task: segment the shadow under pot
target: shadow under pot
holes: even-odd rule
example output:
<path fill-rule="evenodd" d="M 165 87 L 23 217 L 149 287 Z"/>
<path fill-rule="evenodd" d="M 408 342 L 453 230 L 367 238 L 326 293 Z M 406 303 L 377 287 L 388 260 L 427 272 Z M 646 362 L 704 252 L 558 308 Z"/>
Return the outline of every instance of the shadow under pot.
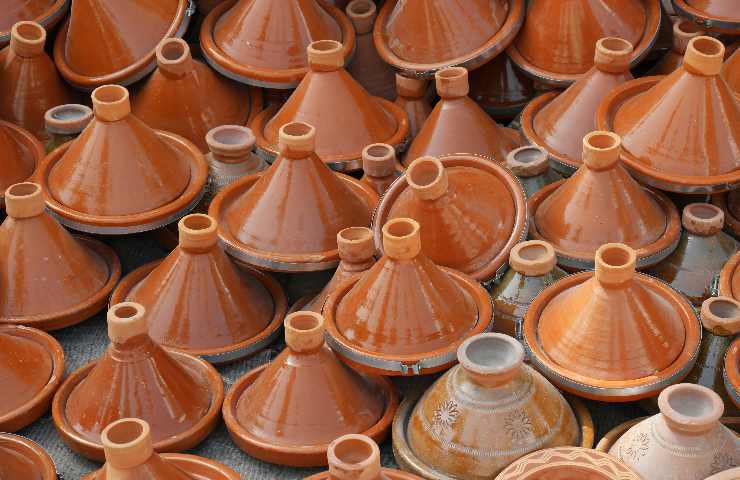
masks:
<path fill-rule="evenodd" d="M 42 447 L 35 442 L 23 437 L 7 433 L 0 433 L 0 476 L 9 480 L 57 480 L 56 468 L 52 459 Z"/>

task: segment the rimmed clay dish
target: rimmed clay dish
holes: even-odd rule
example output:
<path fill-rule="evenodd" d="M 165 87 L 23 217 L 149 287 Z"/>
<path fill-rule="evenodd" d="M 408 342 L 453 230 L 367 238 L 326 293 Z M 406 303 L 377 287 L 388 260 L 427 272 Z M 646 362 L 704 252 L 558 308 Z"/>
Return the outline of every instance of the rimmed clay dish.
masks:
<path fill-rule="evenodd" d="M 738 271 L 738 266 L 740 266 L 740 251 L 732 256 L 722 268 L 720 272 L 718 289 L 720 295 L 730 297 L 740 301 L 740 271 Z"/>
<path fill-rule="evenodd" d="M 725 383 L 726 390 L 737 407 L 740 408 L 740 340 L 735 339 L 728 349 L 725 356 L 723 376 Z"/>
<path fill-rule="evenodd" d="M 54 480 L 58 478 L 53 460 L 46 451 L 34 441 L 17 435 L 2 433 L 0 437 L 0 474 L 1 478 L 24 480 Z"/>
<path fill-rule="evenodd" d="M 738 189 L 713 195 L 712 194 L 711 203 L 721 208 L 724 213 L 724 222 L 725 230 L 737 239 L 740 239 L 740 191 Z"/>
<path fill-rule="evenodd" d="M 629 468 L 626 464 L 605 453 L 589 449 L 574 447 L 559 447 L 534 452 L 516 461 L 499 475 L 495 480 L 546 480 L 576 478 L 586 478 L 590 480 L 643 480 L 640 476 Z"/>
<path fill-rule="evenodd" d="M 0 49 L 9 43 L 12 25 L 20 21 L 32 21 L 41 24 L 45 29 L 49 30 L 59 22 L 65 15 L 69 7 L 71 0 L 33 0 L 23 4 L 12 1 L 3 6 L 4 15 L 2 23 L 0 23 Z"/>
<path fill-rule="evenodd" d="M 678 14 L 691 20 L 709 30 L 722 33 L 735 34 L 740 30 L 740 14 L 735 3 L 731 0 L 671 0 L 671 4 Z"/>
<path fill-rule="evenodd" d="M 42 144 L 29 132 L 11 123 L 1 120 L 0 122 L 0 207 L 4 207 L 5 190 L 13 184 L 26 181 L 35 175 L 37 169 L 44 157 L 44 149 Z"/>

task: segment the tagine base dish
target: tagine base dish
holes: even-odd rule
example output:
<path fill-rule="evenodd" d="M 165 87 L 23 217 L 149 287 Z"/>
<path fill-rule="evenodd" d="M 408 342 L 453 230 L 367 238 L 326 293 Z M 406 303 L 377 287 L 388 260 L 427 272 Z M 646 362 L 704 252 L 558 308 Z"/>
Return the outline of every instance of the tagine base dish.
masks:
<path fill-rule="evenodd" d="M 737 11 L 738 15 L 734 18 L 720 17 L 711 16 L 693 7 L 685 0 L 672 0 L 671 4 L 678 15 L 682 17 L 687 18 L 700 25 L 705 29 L 720 33 L 737 34 L 740 27 L 740 10 Z"/>
<path fill-rule="evenodd" d="M 193 455 L 184 454 L 164 453 L 159 456 L 197 480 L 238 480 L 231 473 L 227 472 L 221 467 L 206 459 Z M 97 471 L 82 477 L 82 480 L 97 480 Z"/>

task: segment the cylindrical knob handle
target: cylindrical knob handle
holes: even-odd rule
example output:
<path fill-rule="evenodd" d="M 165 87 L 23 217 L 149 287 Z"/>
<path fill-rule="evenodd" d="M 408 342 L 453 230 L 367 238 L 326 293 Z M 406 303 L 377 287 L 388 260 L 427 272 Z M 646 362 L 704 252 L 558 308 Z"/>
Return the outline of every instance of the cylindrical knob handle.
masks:
<path fill-rule="evenodd" d="M 684 67 L 690 72 L 698 75 L 707 76 L 714 76 L 719 74 L 723 64 L 725 49 L 724 45 L 718 40 L 707 36 L 698 36 L 689 41 L 684 58 Z"/>
<path fill-rule="evenodd" d="M 525 352 L 520 342 L 511 336 L 499 333 L 483 333 L 471 337 L 461 344 L 457 353 L 459 363 L 471 380 L 481 385 L 488 386 L 497 386 L 507 384 L 517 376 L 524 362 Z"/>
<path fill-rule="evenodd" d="M 615 37 L 606 37 L 598 40 L 596 44 L 594 61 L 597 68 L 603 71 L 613 73 L 623 73 L 629 71 L 631 59 L 633 54 L 633 46 L 629 41 Z"/>
<path fill-rule="evenodd" d="M 380 453 L 378 446 L 371 438 L 357 434 L 349 434 L 338 438 L 329 445 L 327 452 L 330 479 L 335 480 L 375 480 L 380 479 L 381 472 Z"/>
<path fill-rule="evenodd" d="M 593 131 L 584 136 L 583 141 L 583 148 L 582 159 L 584 164 L 591 170 L 606 170 L 611 168 L 618 162 L 621 151 L 621 137 L 613 132 L 601 131 Z"/>
<path fill-rule="evenodd" d="M 11 29 L 10 48 L 17 56 L 29 58 L 37 56 L 43 53 L 46 39 L 46 31 L 40 24 L 30 21 L 22 21 L 14 24 Z"/>
<path fill-rule="evenodd" d="M 390 220 L 382 227 L 384 254 L 390 258 L 398 260 L 406 260 L 414 258 L 421 252 L 420 227 L 419 223 L 412 219 L 408 218 L 399 218 Z"/>
<path fill-rule="evenodd" d="M 371 177 L 377 177 L 381 178 L 388 177 L 394 174 L 396 167 L 396 155 L 394 147 L 390 145 L 382 143 L 377 143 L 369 145 L 363 149 L 362 154 L 363 167 L 364 173 Z"/>
<path fill-rule="evenodd" d="M 708 330 L 717 335 L 724 336 L 733 336 L 740 332 L 740 302 L 730 297 L 711 297 L 702 303 L 700 316 L 704 327 Z"/>
<path fill-rule="evenodd" d="M 206 136 L 206 142 L 212 155 L 215 159 L 224 163 L 238 163 L 250 157 L 256 141 L 255 137 L 251 129 L 243 126 L 235 125 L 222 125 L 209 130 Z"/>
<path fill-rule="evenodd" d="M 399 74 L 395 74 L 397 92 L 400 97 L 413 98 L 422 98 L 426 92 L 428 85 L 427 80 L 418 78 L 406 77 Z"/>
<path fill-rule="evenodd" d="M 448 177 L 443 164 L 438 158 L 430 156 L 424 156 L 418 158 L 411 163 L 406 172 L 406 177 L 408 185 L 414 192 L 419 199 L 431 201 L 441 197 L 447 192 L 449 185 Z"/>
<path fill-rule="evenodd" d="M 46 111 L 44 116 L 46 129 L 50 134 L 65 135 L 76 135 L 82 132 L 87 125 L 89 124 L 93 117 L 93 111 L 89 107 L 79 104 L 67 104 L 54 107 Z"/>
<path fill-rule="evenodd" d="M 286 345 L 294 352 L 308 352 L 316 350 L 324 345 L 325 339 L 325 328 L 324 319 L 321 314 L 309 311 L 299 311 L 290 314 L 284 319 L 285 339 Z"/>
<path fill-rule="evenodd" d="M 344 262 L 353 264 L 358 263 L 364 263 L 372 259 L 375 252 L 372 231 L 366 227 L 351 227 L 341 230 L 337 235 L 337 240 L 340 259 Z"/>
<path fill-rule="evenodd" d="M 360 35 L 367 34 L 372 32 L 377 14 L 377 8 L 375 4 L 372 0 L 353 0 L 347 5 L 346 10 L 347 15 L 352 22 L 354 26 L 356 33 Z"/>
<path fill-rule="evenodd" d="M 105 85 L 95 89 L 92 93 L 92 101 L 95 118 L 102 121 L 113 122 L 120 120 L 127 116 L 131 112 L 131 108 L 128 90 L 122 86 L 116 85 Z"/>
<path fill-rule="evenodd" d="M 601 284 L 607 286 L 614 286 L 622 284 L 629 281 L 634 277 L 636 268 L 636 254 L 634 250 L 626 245 L 618 243 L 609 243 L 603 245 L 596 251 L 595 258 L 595 278 Z"/>
<path fill-rule="evenodd" d="M 35 183 L 27 182 L 11 185 L 5 192 L 5 202 L 6 212 L 9 217 L 17 219 L 29 218 L 41 215 L 45 209 L 45 203 L 40 185 Z"/>
<path fill-rule="evenodd" d="M 107 312 L 108 332 L 109 339 L 114 343 L 124 343 L 131 338 L 148 333 L 148 323 L 145 314 L 145 308 L 140 304 L 132 302 L 122 302 L 111 307 Z"/>
<path fill-rule="evenodd" d="M 463 67 L 449 67 L 435 72 L 435 79 L 437 92 L 441 98 L 458 98 L 467 96 L 469 92 L 468 70 Z"/>
<path fill-rule="evenodd" d="M 532 145 L 527 145 L 514 149 L 507 154 L 505 165 L 518 177 L 527 178 L 536 176 L 545 173 L 549 166 L 548 153 L 543 148 Z"/>
<path fill-rule="evenodd" d="M 306 123 L 300 122 L 292 122 L 282 126 L 279 131 L 279 152 L 285 157 L 299 159 L 306 158 L 315 152 L 315 138 L 316 132 L 314 127 Z"/>
<path fill-rule="evenodd" d="M 334 40 L 320 40 L 310 43 L 307 48 L 308 61 L 312 70 L 317 71 L 333 71 L 343 67 L 344 63 L 343 45 L 339 42 Z"/>
<path fill-rule="evenodd" d="M 717 206 L 707 203 L 693 203 L 685 206 L 682 215 L 682 223 L 684 228 L 692 234 L 703 236 L 710 236 L 715 235 L 721 231 L 724 225 L 724 212 Z"/>
<path fill-rule="evenodd" d="M 683 55 L 685 54 L 690 40 L 696 37 L 704 35 L 705 33 L 697 24 L 689 20 L 681 20 L 673 23 L 673 37 L 672 46 L 674 51 Z"/>
<path fill-rule="evenodd" d="M 161 71 L 174 77 L 180 77 L 193 70 L 193 66 L 190 47 L 182 38 L 173 37 L 162 40 L 156 48 L 156 56 L 158 67 Z"/>
<path fill-rule="evenodd" d="M 184 250 L 194 252 L 205 252 L 211 250 L 216 244 L 218 240 L 217 222 L 214 218 L 204 214 L 191 214 L 184 217 L 178 222 L 179 236 L 179 246 Z"/>
<path fill-rule="evenodd" d="M 661 392 L 658 398 L 658 406 L 663 418 L 670 429 L 681 432 L 692 434 L 702 433 L 713 429 L 718 423 L 724 411 L 724 403 L 717 393 L 703 386 L 693 384 L 683 383 L 667 387 Z"/>
<path fill-rule="evenodd" d="M 107 466 L 120 470 L 132 469 L 144 464 L 153 454 L 153 443 L 149 424 L 143 420 L 135 418 L 124 418 L 109 424 L 101 433 L 101 442 L 103 446 Z"/>
<path fill-rule="evenodd" d="M 513 270 L 526 276 L 541 276 L 546 274 L 555 268 L 557 261 L 556 255 L 553 246 L 547 242 L 538 240 L 530 240 L 518 244 L 513 247 L 510 253 L 509 260 L 509 264 Z"/>

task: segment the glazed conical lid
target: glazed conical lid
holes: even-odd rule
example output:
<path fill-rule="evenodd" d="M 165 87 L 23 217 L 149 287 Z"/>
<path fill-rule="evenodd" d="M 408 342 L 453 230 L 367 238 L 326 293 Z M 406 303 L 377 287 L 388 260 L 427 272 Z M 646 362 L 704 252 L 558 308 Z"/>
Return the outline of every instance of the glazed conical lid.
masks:
<path fill-rule="evenodd" d="M 672 28 L 672 43 L 671 48 L 659 61 L 656 65 L 652 67 L 648 73 L 650 75 L 667 75 L 673 72 L 683 64 L 683 59 L 689 42 L 692 38 L 706 34 L 699 25 L 689 20 L 674 20 Z"/>
<path fill-rule="evenodd" d="M 470 97 L 495 118 L 513 118 L 523 106 L 533 98 L 535 94 L 533 82 L 518 69 L 514 65 L 508 55 L 504 53 L 497 56 L 492 60 L 470 73 Z"/>
<path fill-rule="evenodd" d="M 0 0 L 0 11 L 4 12 L 0 20 L 0 34 L 6 34 L 15 23 L 22 21 L 33 21 L 48 25 L 52 21 L 52 17 L 62 13 L 61 11 L 65 6 L 64 0 Z"/>
<path fill-rule="evenodd" d="M 736 99 L 740 100 L 740 48 L 737 48 L 733 54 L 726 61 L 722 69 L 721 75 L 725 80 L 734 94 Z"/>
<path fill-rule="evenodd" d="M 23 152 L 22 146 L 16 143 L 15 139 L 5 125 L 0 124 L 0 189 L 3 191 L 13 184 L 23 181 L 31 176 L 35 169 L 35 161 Z"/>

